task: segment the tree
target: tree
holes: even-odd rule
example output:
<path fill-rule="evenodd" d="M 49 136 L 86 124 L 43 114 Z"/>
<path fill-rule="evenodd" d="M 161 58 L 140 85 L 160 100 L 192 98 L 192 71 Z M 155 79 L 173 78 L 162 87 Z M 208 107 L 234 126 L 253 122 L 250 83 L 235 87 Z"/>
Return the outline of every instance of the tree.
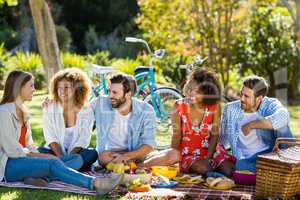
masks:
<path fill-rule="evenodd" d="M 57 72 L 61 67 L 61 65 L 59 53 L 59 49 L 56 35 L 55 26 L 48 6 L 46 0 L 29 0 L 31 10 L 38 44 L 38 48 L 41 55 L 42 60 L 44 69 L 46 74 L 46 79 L 48 83 L 53 74 Z"/>
<path fill-rule="evenodd" d="M 43 65 L 46 75 L 46 79 L 49 84 L 49 78 L 61 68 L 61 64 L 59 54 L 59 50 L 56 35 L 55 26 L 48 6 L 46 0 L 29 0 L 31 10 L 35 28 L 38 45 L 39 50 L 42 58 Z M 0 0 L 0 5 L 4 5 L 6 3 L 10 6 L 14 6 L 18 4 L 18 0 Z"/>
<path fill-rule="evenodd" d="M 121 47 L 124 43 L 124 38 L 128 30 L 132 32 L 137 28 L 134 26 L 133 19 L 138 11 L 137 0 L 87 0 L 54 0 L 51 2 L 55 2 L 60 5 L 63 11 L 58 19 L 58 23 L 63 23 L 70 30 L 74 44 L 77 52 L 83 53 L 87 51 L 86 44 L 84 39 L 90 27 L 94 27 L 94 30 L 98 37 L 96 40 L 101 43 L 99 36 L 106 36 L 112 33 L 117 32 L 117 37 L 113 38 L 117 44 L 117 47 Z M 121 42 L 116 41 L 120 38 Z M 111 51 L 110 53 L 115 53 Z M 104 42 L 108 42 L 107 40 Z M 95 44 L 99 46 L 99 44 Z M 94 44 L 87 44 L 90 45 Z"/>
<path fill-rule="evenodd" d="M 210 66 L 220 73 L 224 86 L 227 86 L 229 79 L 229 75 L 231 67 L 231 55 L 232 43 L 236 30 L 237 18 L 235 18 L 235 12 L 239 10 L 240 1 L 236 0 L 204 0 L 200 1 L 196 0 L 139 0 L 141 12 L 136 21 L 140 29 L 144 30 L 144 38 L 148 40 L 155 48 L 164 47 L 172 54 L 188 56 L 193 56 L 197 54 L 204 56 L 208 56 L 208 66 Z"/>
<path fill-rule="evenodd" d="M 250 72 L 259 75 L 264 76 L 269 78 L 270 86 L 270 95 L 274 97 L 276 87 L 278 80 L 276 80 L 276 72 L 285 68 L 288 70 L 288 82 L 291 84 L 293 74 L 292 73 L 298 66 L 295 64 L 298 63 L 300 58 L 299 51 L 299 46 L 294 45 L 292 32 L 293 24 L 291 17 L 286 9 L 281 7 L 276 7 L 272 5 L 267 6 L 258 6 L 254 8 L 250 17 L 250 24 L 248 28 L 244 30 L 234 43 L 234 50 L 233 63 L 240 68 L 240 73 L 245 74 Z"/>
<path fill-rule="evenodd" d="M 279 2 L 288 9 L 289 12 L 293 20 L 294 29 L 294 41 L 295 45 L 299 45 L 300 41 L 300 0 L 280 0 Z M 292 74 L 291 80 L 290 83 L 292 83 L 288 85 L 289 93 L 289 94 L 291 98 L 295 98 L 298 94 L 299 95 L 298 87 L 300 80 L 300 63 L 296 63 L 297 67 L 294 67 Z M 300 54 L 300 52 L 297 53 Z"/>

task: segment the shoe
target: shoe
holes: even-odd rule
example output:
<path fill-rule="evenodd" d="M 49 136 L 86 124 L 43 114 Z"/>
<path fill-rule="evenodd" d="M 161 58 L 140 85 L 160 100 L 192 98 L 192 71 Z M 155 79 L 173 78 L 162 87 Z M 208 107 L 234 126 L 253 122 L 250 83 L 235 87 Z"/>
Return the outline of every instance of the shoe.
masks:
<path fill-rule="evenodd" d="M 24 180 L 24 184 L 33 185 L 33 186 L 42 187 L 46 187 L 48 185 L 47 181 L 43 180 L 45 179 L 39 178 L 34 178 L 28 177 L 30 178 L 25 178 Z"/>
<path fill-rule="evenodd" d="M 108 193 L 118 186 L 122 180 L 124 176 L 124 174 L 119 174 L 121 175 L 115 175 L 111 177 L 100 178 L 100 177 L 95 178 L 94 183 L 94 188 L 96 191 L 98 195 L 104 195 Z"/>

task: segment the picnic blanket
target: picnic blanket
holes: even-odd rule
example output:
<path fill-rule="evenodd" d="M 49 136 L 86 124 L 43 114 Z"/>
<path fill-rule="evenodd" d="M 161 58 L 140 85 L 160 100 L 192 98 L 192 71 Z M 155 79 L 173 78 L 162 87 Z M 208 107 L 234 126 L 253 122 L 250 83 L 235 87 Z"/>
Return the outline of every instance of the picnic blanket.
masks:
<path fill-rule="evenodd" d="M 139 193 L 126 192 L 124 188 L 120 187 L 116 188 L 113 192 L 109 193 L 112 200 L 114 196 L 124 196 L 128 199 L 183 199 L 187 198 L 198 199 L 241 199 L 246 200 L 254 198 L 255 188 L 254 186 L 238 186 L 231 190 L 224 191 L 207 189 L 200 186 L 194 185 L 178 185 L 171 189 L 154 189 L 149 192 Z M 86 195 L 91 195 L 95 196 L 96 192 L 88 189 L 68 184 L 58 181 L 53 181 L 49 183 L 47 187 L 38 187 L 30 185 L 27 185 L 22 182 L 12 182 L 8 183 L 4 182 L 0 182 L 0 187 L 19 188 L 42 189 L 52 190 L 66 192 L 81 194 Z M 99 177 L 103 177 L 108 175 L 106 175 L 93 172 L 88 172 L 87 174 Z"/>
<path fill-rule="evenodd" d="M 243 186 L 239 185 L 232 190 L 217 190 L 207 189 L 197 185 L 179 185 L 171 189 L 155 189 L 149 192 L 141 193 L 132 193 L 130 192 L 126 194 L 127 199 L 152 199 L 154 196 L 158 199 L 168 199 L 167 197 L 171 198 L 180 199 L 215 199 L 213 200 L 220 199 L 240 199 L 247 200 L 254 199 L 255 190 L 255 186 Z"/>

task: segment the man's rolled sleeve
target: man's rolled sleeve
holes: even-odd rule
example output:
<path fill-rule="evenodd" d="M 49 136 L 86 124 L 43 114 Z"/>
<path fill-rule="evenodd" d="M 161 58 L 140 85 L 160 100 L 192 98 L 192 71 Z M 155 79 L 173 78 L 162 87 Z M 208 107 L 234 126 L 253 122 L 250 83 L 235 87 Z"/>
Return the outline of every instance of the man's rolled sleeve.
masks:
<path fill-rule="evenodd" d="M 270 115 L 265 117 L 265 119 L 269 120 L 271 123 L 274 130 L 277 130 L 288 125 L 289 121 L 289 115 L 288 111 L 284 108 L 282 107 L 274 112 L 274 113 Z"/>

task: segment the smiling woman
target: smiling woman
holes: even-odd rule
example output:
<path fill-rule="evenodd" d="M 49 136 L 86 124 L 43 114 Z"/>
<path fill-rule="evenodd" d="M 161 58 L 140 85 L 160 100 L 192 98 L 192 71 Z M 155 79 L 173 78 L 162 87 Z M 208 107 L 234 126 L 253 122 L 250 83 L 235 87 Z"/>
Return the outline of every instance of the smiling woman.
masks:
<path fill-rule="evenodd" d="M 43 131 L 46 143 L 45 147 L 40 147 L 39 151 L 43 153 L 49 153 L 61 158 L 64 157 L 71 157 L 75 155 L 80 155 L 83 160 L 83 164 L 80 168 L 81 171 L 89 171 L 93 163 L 97 160 L 98 155 L 95 149 L 87 148 L 90 143 L 94 118 L 93 113 L 88 104 L 88 99 L 90 88 L 89 79 L 86 74 L 86 73 L 76 68 L 67 68 L 69 69 L 62 70 L 55 74 L 51 81 L 51 94 L 52 102 L 43 109 Z M 78 161 L 70 161 L 70 160 L 65 163 L 74 169 L 78 169 Z"/>
<path fill-rule="evenodd" d="M 9 74 L 5 83 L 5 87 L 3 97 L 0 103 L 0 181 L 4 180 L 9 182 L 22 181 L 38 186 L 44 186 L 48 183 L 43 179 L 46 177 L 51 177 L 51 180 L 59 180 L 67 183 L 72 184 L 90 189 L 94 189 L 100 194 L 106 193 L 113 189 L 119 182 L 122 177 L 108 178 L 97 178 L 77 172 L 68 167 L 56 157 L 49 154 L 39 153 L 34 146 L 27 114 L 24 102 L 32 100 L 34 90 L 34 81 L 33 76 L 29 73 L 21 71 L 13 71 Z"/>

